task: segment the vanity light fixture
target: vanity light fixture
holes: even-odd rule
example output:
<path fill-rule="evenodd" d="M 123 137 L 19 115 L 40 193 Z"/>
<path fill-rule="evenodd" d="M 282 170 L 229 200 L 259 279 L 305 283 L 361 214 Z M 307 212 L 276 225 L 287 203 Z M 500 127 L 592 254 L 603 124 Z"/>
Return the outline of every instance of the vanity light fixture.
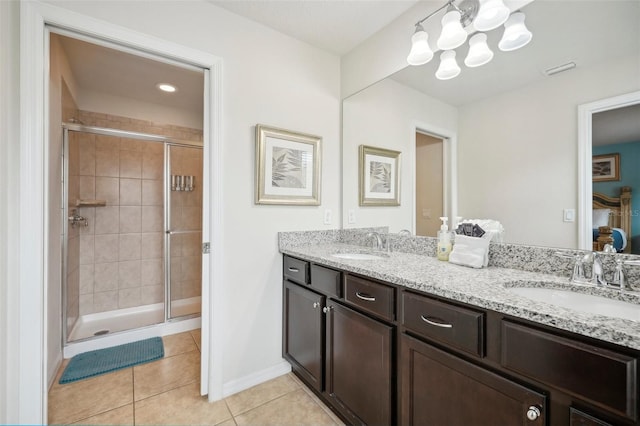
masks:
<path fill-rule="evenodd" d="M 159 83 L 155 86 L 160 90 L 169 93 L 177 92 L 175 91 L 177 90 L 175 86 L 167 83 Z"/>
<path fill-rule="evenodd" d="M 486 43 L 487 36 L 484 32 L 492 30 L 504 24 L 504 34 L 498 46 L 501 51 L 510 51 L 518 49 L 526 45 L 532 38 L 532 34 L 524 24 L 525 15 L 521 12 L 510 13 L 509 8 L 504 5 L 503 0 L 449 0 L 448 2 L 415 24 L 415 31 L 412 37 L 412 47 L 406 61 L 411 65 L 418 66 L 428 63 L 433 57 L 434 53 L 429 44 L 429 36 L 421 24 L 447 7 L 447 10 L 441 21 L 442 27 L 441 33 L 436 43 L 438 49 L 442 50 L 441 63 L 435 76 L 440 79 L 448 79 L 453 78 L 459 74 L 460 70 L 455 60 L 455 54 L 453 50 L 465 43 L 469 34 L 474 34 L 469 40 L 469 52 L 464 62 L 467 67 L 476 67 L 486 64 L 493 58 L 493 53 Z M 452 72 L 457 66 L 457 72 Z M 442 64 L 446 60 L 446 65 Z"/>

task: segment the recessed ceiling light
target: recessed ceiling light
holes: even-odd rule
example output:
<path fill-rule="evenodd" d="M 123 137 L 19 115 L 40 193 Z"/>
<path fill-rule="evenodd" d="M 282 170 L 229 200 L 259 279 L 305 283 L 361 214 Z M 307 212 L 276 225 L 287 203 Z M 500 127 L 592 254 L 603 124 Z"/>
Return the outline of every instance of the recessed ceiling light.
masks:
<path fill-rule="evenodd" d="M 160 83 L 155 86 L 161 91 L 172 93 L 176 91 L 177 90 L 176 87 L 170 84 L 166 83 Z"/>

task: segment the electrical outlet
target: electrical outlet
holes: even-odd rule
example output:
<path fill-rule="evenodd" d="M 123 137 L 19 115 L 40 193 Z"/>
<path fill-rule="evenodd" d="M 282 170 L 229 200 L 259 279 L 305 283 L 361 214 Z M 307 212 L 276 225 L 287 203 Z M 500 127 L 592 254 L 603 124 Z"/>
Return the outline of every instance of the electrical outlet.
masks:
<path fill-rule="evenodd" d="M 332 213 L 331 209 L 325 209 L 324 214 L 324 224 L 328 224 L 327 225 L 331 224 L 332 220 Z"/>
<path fill-rule="evenodd" d="M 353 209 L 349 209 L 351 210 L 348 210 L 348 224 L 355 224 L 356 222 L 356 217 L 355 212 Z"/>

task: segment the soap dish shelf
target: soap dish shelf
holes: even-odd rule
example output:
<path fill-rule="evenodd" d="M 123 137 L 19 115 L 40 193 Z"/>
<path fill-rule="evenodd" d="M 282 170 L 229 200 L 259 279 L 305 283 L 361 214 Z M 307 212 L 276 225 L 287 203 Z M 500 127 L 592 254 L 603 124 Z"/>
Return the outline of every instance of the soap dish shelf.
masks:
<path fill-rule="evenodd" d="M 106 200 L 94 199 L 79 199 L 77 200 L 76 201 L 76 207 L 101 207 L 106 206 Z"/>

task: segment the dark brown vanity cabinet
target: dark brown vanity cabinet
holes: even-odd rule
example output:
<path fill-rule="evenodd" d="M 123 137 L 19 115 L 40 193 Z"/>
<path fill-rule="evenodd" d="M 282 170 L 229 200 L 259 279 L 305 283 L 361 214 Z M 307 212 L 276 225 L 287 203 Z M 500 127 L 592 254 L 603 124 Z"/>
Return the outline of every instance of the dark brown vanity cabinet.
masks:
<path fill-rule="evenodd" d="M 546 397 L 541 394 L 501 376 L 463 360 L 463 359 L 404 334 L 401 338 L 401 368 L 402 374 L 401 424 L 406 425 L 488 426 L 503 425 L 546 425 L 545 418 Z"/>
<path fill-rule="evenodd" d="M 384 425 L 394 424 L 392 417 L 393 357 L 393 327 L 371 318 L 343 305 L 330 301 L 327 307 L 327 392 L 334 404 L 342 410 L 351 424 Z"/>
<path fill-rule="evenodd" d="M 299 375 L 303 376 L 307 383 L 320 392 L 323 390 L 324 317 L 323 313 L 326 297 L 309 290 L 289 281 L 285 281 L 284 288 L 284 324 L 283 355 L 292 365 Z"/>

